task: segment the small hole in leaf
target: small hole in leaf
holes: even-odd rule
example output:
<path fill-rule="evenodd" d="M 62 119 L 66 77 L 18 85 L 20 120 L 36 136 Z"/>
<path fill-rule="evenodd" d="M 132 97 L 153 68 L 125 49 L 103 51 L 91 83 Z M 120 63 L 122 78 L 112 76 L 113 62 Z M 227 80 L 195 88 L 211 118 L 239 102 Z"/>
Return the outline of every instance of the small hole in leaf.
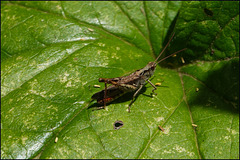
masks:
<path fill-rule="evenodd" d="M 113 127 L 114 125 L 114 129 L 117 130 L 121 128 L 124 124 L 123 121 L 115 121 Z"/>
<path fill-rule="evenodd" d="M 213 12 L 210 10 L 206 8 L 204 8 L 204 12 L 209 16 L 213 16 Z"/>

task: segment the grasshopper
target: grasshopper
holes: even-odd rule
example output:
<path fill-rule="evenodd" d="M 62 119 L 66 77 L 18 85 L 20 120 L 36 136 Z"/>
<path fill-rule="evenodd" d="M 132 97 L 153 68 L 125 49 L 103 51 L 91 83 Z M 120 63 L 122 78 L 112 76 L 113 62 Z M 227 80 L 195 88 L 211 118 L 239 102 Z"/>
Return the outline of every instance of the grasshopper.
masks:
<path fill-rule="evenodd" d="M 106 104 L 112 101 L 126 93 L 135 91 L 135 92 L 130 103 L 128 107 L 128 112 L 130 112 L 130 108 L 136 96 L 140 91 L 147 81 L 153 87 L 152 92 L 152 94 L 156 94 L 153 92 L 157 89 L 156 87 L 149 79 L 154 73 L 157 64 L 170 57 L 186 49 L 187 48 L 185 48 L 167 56 L 161 60 L 157 61 L 165 50 L 171 41 L 174 36 L 174 34 L 173 34 L 168 42 L 157 58 L 156 58 L 154 62 L 149 62 L 145 67 L 134 72 L 129 75 L 120 77 L 112 78 L 99 78 L 99 82 L 104 82 L 105 84 L 105 89 L 101 91 L 96 93 L 91 97 L 93 100 L 97 100 L 97 103 L 105 105 L 100 107 L 97 109 L 105 108 Z M 111 84 L 111 86 L 107 87 L 107 84 Z"/>

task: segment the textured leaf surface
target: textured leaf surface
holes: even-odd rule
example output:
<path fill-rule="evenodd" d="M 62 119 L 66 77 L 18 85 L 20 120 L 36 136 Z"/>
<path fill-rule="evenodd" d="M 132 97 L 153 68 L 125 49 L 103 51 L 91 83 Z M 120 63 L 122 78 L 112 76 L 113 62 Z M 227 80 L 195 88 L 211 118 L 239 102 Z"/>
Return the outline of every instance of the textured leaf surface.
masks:
<path fill-rule="evenodd" d="M 72 158 L 168 158 L 201 158 L 205 159 L 216 158 L 239 158 L 239 26 L 239 2 L 2 2 L 1 7 L 1 131 L 1 158 Z M 153 84 L 162 82 L 156 91 L 157 95 L 151 96 L 152 87 L 147 83 L 132 105 L 130 114 L 127 109 L 132 97 L 133 93 L 129 93 L 112 102 L 103 110 L 92 110 L 97 106 L 95 102 L 90 102 L 92 95 L 104 88 L 104 84 L 100 84 L 102 88 L 94 88 L 93 85 L 99 84 L 98 77 L 109 78 L 123 76 L 143 67 L 150 61 L 154 60 L 168 40 L 172 32 L 176 33 L 174 38 L 165 55 L 186 47 L 186 51 L 162 63 L 163 67 L 157 66 L 154 76 L 151 80 Z M 118 119 L 124 122 L 123 126 L 116 131 L 113 125 Z M 158 129 L 159 124 L 165 131 Z"/>

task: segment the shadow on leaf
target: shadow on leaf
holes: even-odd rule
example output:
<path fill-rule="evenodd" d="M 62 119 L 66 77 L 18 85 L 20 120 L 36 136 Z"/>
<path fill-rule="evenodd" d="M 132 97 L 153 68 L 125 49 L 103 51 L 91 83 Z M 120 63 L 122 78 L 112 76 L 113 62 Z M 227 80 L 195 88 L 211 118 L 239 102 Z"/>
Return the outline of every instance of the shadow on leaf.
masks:
<path fill-rule="evenodd" d="M 194 106 L 199 105 L 206 107 L 213 107 L 235 113 L 238 113 L 239 109 L 239 61 L 238 57 L 228 61 L 223 61 L 220 68 L 218 63 L 217 66 L 219 69 L 210 70 L 205 73 L 205 74 L 209 74 L 208 75 L 205 81 L 203 81 L 202 80 L 203 84 L 199 83 L 195 86 L 193 86 L 188 90 L 191 90 L 187 95 L 189 103 L 190 106 Z M 217 67 L 215 66 L 213 65 L 213 67 Z"/>

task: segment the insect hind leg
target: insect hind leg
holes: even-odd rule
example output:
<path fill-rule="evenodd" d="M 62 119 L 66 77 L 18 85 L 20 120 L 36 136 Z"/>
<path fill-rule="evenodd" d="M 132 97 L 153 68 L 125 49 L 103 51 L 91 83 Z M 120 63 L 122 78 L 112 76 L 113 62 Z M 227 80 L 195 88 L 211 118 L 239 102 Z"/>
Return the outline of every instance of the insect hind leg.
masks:
<path fill-rule="evenodd" d="M 106 100 L 107 90 L 107 83 L 105 81 L 105 85 L 104 98 L 104 104 L 103 108 L 105 108 L 106 104 Z"/>

